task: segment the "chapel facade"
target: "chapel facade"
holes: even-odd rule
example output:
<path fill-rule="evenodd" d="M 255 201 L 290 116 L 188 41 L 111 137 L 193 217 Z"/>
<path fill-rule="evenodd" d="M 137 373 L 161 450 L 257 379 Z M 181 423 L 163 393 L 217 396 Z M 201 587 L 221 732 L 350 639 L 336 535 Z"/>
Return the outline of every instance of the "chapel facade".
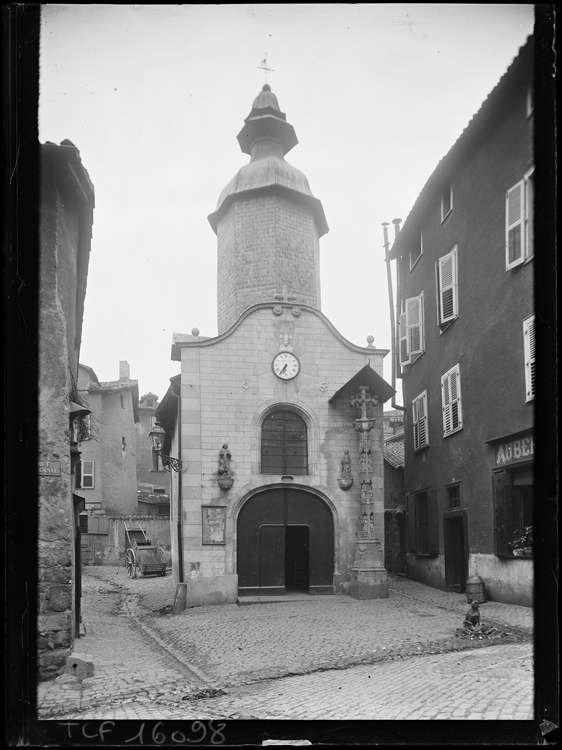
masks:
<path fill-rule="evenodd" d="M 313 196 L 306 177 L 284 159 L 298 140 L 267 83 L 257 97 L 237 139 L 250 160 L 226 186 L 209 221 L 218 238 L 218 336 L 202 338 L 198 330 L 173 336 L 172 359 L 181 362 L 181 375 L 175 376 L 155 415 L 166 432 L 161 454 L 171 471 L 171 507 L 173 574 L 186 606 L 234 601 L 242 595 L 283 595 L 295 589 L 315 594 L 351 594 L 358 598 L 387 597 L 387 575 L 384 566 L 383 405 L 395 391 L 382 379 L 383 359 L 388 350 L 376 349 L 370 336 L 366 347 L 346 341 L 320 310 L 319 239 L 329 230 L 321 202 Z"/>

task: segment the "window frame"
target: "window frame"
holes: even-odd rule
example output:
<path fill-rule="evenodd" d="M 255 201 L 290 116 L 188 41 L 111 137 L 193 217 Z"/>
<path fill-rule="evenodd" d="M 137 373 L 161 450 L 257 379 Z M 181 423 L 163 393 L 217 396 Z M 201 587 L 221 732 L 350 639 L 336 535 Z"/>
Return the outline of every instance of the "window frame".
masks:
<path fill-rule="evenodd" d="M 437 310 L 438 324 L 440 328 L 448 327 L 448 325 L 458 318 L 459 314 L 458 283 L 458 245 L 455 245 L 449 253 L 439 258 L 436 264 L 437 288 Z M 452 306 L 453 310 L 450 316 L 445 317 L 444 310 L 443 296 L 448 290 L 452 290 Z M 451 272 L 452 282 L 444 288 L 443 281 L 443 267 L 447 261 L 451 261 Z"/>
<path fill-rule="evenodd" d="M 310 467 L 308 424 L 302 415 L 293 409 L 289 408 L 285 405 L 280 406 L 268 412 L 261 422 L 260 439 L 260 473 L 263 474 L 277 476 L 309 476 L 311 472 Z M 290 443 L 287 438 L 286 417 L 283 415 L 283 442 L 279 444 L 282 445 L 282 466 L 270 466 L 264 467 L 264 444 L 269 433 L 267 425 L 268 421 L 281 414 L 288 415 L 299 420 L 302 426 L 304 433 L 304 450 L 302 455 L 304 466 L 300 467 L 290 466 L 289 454 L 287 452 L 287 448 Z M 283 471 L 272 471 L 276 468 L 283 468 Z"/>
<path fill-rule="evenodd" d="M 425 337 L 424 294 L 422 290 L 420 295 L 403 300 L 404 310 L 400 315 L 398 323 L 399 331 L 399 356 L 400 366 L 410 364 L 425 352 Z M 419 328 L 419 349 L 412 348 L 412 344 L 415 328 Z M 415 322 L 411 322 L 416 306 L 419 311 L 418 320 Z M 403 342 L 405 342 L 405 346 L 403 349 Z M 402 357 L 404 353 L 407 357 Z"/>
<path fill-rule="evenodd" d="M 86 490 L 87 489 L 95 489 L 95 461 L 88 459 L 80 459 L 80 489 Z M 91 486 L 86 486 L 84 482 L 86 477 L 91 478 Z M 91 472 L 85 471 L 85 464 L 91 464 Z"/>
<path fill-rule="evenodd" d="M 524 355 L 525 377 L 525 393 L 526 391 L 525 403 L 535 400 L 536 382 L 536 344 L 535 321 L 535 313 L 523 320 Z"/>
<path fill-rule="evenodd" d="M 524 515 L 526 503 L 523 493 L 514 491 L 516 477 L 533 470 L 533 462 L 527 462 L 514 466 L 494 471 L 492 475 L 494 506 L 494 551 L 496 556 L 504 558 L 521 559 L 514 554 L 509 545 L 515 531 L 525 525 L 533 525 L 534 520 L 531 514 L 531 524 L 526 524 Z M 532 515 L 532 502 L 527 504 L 531 509 Z"/>
<path fill-rule="evenodd" d="M 523 178 L 508 189 L 505 198 L 505 256 L 506 272 L 523 264 L 534 257 L 534 239 L 533 235 L 534 217 L 534 165 L 524 174 Z M 519 227 L 519 254 L 510 261 L 510 241 L 511 233 Z M 519 203 L 519 213 L 517 218 L 510 221 L 510 217 L 513 208 L 511 198 L 517 190 Z"/>
<path fill-rule="evenodd" d="M 412 400 L 412 426 L 414 450 L 416 452 L 429 447 L 428 426 L 427 388 Z M 423 444 L 420 444 L 420 422 L 417 405 L 420 401 L 422 405 L 423 417 L 423 430 L 425 437 Z"/>
<path fill-rule="evenodd" d="M 406 495 L 407 514 L 407 538 L 409 551 L 417 556 L 430 557 L 437 557 L 439 553 L 439 518 L 437 494 L 437 490 L 427 487 Z M 421 511 L 422 501 L 425 501 L 425 520 L 423 520 Z M 422 525 L 425 529 L 423 536 L 420 531 Z"/>
<path fill-rule="evenodd" d="M 457 363 L 441 376 L 441 392 L 442 404 L 443 426 L 443 438 L 447 437 L 463 429 L 462 408 L 461 383 L 460 372 L 460 363 Z M 449 418 L 452 424 L 454 420 L 454 408 L 456 404 L 456 408 L 457 426 L 447 429 L 447 422 Z M 455 383 L 456 397 L 452 398 L 452 389 L 453 374 Z M 446 383 L 448 383 L 448 395 L 446 392 Z M 446 396 L 448 400 L 446 403 Z"/>
<path fill-rule="evenodd" d="M 441 223 L 443 223 L 448 216 L 452 213 L 453 207 L 453 189 L 452 182 L 449 182 L 447 186 L 442 190 L 441 197 Z M 449 193 L 448 205 L 449 207 L 445 213 L 445 203 L 444 199 L 447 192 Z"/>
<path fill-rule="evenodd" d="M 462 510 L 462 482 L 456 482 L 450 483 L 445 486 L 447 498 L 447 506 L 446 511 L 452 513 Z M 458 488 L 458 505 L 451 506 L 450 491 Z"/>
<path fill-rule="evenodd" d="M 409 258 L 409 266 L 410 266 L 409 270 L 412 271 L 419 261 L 423 254 L 423 232 L 419 231 L 419 252 L 414 259 L 413 254 L 413 247 L 410 247 Z M 416 246 L 417 249 L 417 243 Z"/>

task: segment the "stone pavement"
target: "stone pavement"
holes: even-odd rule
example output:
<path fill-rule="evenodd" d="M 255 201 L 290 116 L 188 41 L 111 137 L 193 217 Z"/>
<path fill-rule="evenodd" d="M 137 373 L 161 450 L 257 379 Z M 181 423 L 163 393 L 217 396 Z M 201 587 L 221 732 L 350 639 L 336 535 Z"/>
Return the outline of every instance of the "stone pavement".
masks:
<path fill-rule="evenodd" d="M 268 711 L 281 718 L 349 718 L 352 705 L 341 697 L 369 686 L 372 706 L 367 702 L 359 718 L 391 718 L 404 702 L 406 685 L 412 718 L 454 718 L 522 718 L 531 704 L 532 676 L 517 690 L 515 677 L 500 673 L 509 666 L 520 672 L 519 657 L 531 670 L 532 609 L 490 602 L 481 606 L 482 621 L 511 635 L 492 641 L 469 641 L 455 637 L 467 607 L 466 596 L 439 591 L 405 578 L 389 576 L 389 599 L 360 601 L 347 597 L 303 597 L 285 603 L 196 607 L 174 616 L 167 614 L 175 594 L 171 577 L 130 580 L 124 568 L 96 566 L 83 569 L 83 614 L 86 636 L 76 641 L 75 651 L 93 653 L 96 674 L 80 683 L 70 676 L 39 685 L 39 718 L 196 718 L 270 718 Z M 473 656 L 479 672 L 469 679 L 454 666 L 466 654 Z M 324 705 L 318 696 L 333 690 L 334 679 L 338 683 L 337 716 L 329 701 Z M 292 699 L 274 702 L 283 683 Z M 449 709 L 446 696 L 458 695 L 464 702 Z M 468 684 L 477 689 L 474 698 L 468 699 Z M 486 680 L 502 687 L 495 693 Z M 499 672 L 490 667 L 497 662 L 503 665 Z M 435 702 L 427 703 L 429 693 L 436 695 Z M 417 698 L 413 687 L 419 683 L 421 691 Z M 372 683 L 374 668 L 378 677 Z"/>

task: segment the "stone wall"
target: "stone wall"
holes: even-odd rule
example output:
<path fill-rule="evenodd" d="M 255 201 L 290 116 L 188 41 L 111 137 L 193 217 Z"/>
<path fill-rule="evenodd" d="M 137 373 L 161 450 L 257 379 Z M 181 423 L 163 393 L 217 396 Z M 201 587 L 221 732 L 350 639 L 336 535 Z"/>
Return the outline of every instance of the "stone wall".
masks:
<path fill-rule="evenodd" d="M 76 518 L 74 507 L 75 476 L 71 460 L 70 402 L 78 400 L 77 383 L 83 309 L 89 258 L 94 197 L 93 188 L 81 164 L 78 151 L 72 144 L 61 146 L 46 144 L 41 147 L 40 256 L 39 265 L 39 371 L 38 458 L 42 465 L 39 471 L 38 488 L 38 612 L 37 666 L 39 679 L 47 679 L 58 674 L 71 650 L 77 629 L 78 615 L 75 608 L 78 565 L 75 558 Z"/>

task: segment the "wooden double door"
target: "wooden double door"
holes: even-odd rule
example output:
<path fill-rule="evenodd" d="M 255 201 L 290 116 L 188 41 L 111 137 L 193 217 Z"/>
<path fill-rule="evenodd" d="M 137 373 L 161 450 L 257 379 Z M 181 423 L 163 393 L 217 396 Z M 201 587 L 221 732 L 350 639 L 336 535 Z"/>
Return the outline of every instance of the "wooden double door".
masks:
<path fill-rule="evenodd" d="M 265 491 L 248 500 L 239 514 L 237 528 L 237 567 L 240 595 L 278 595 L 290 590 L 306 591 L 311 594 L 333 594 L 334 548 L 334 530 L 331 510 L 323 500 L 309 492 L 284 488 Z"/>

